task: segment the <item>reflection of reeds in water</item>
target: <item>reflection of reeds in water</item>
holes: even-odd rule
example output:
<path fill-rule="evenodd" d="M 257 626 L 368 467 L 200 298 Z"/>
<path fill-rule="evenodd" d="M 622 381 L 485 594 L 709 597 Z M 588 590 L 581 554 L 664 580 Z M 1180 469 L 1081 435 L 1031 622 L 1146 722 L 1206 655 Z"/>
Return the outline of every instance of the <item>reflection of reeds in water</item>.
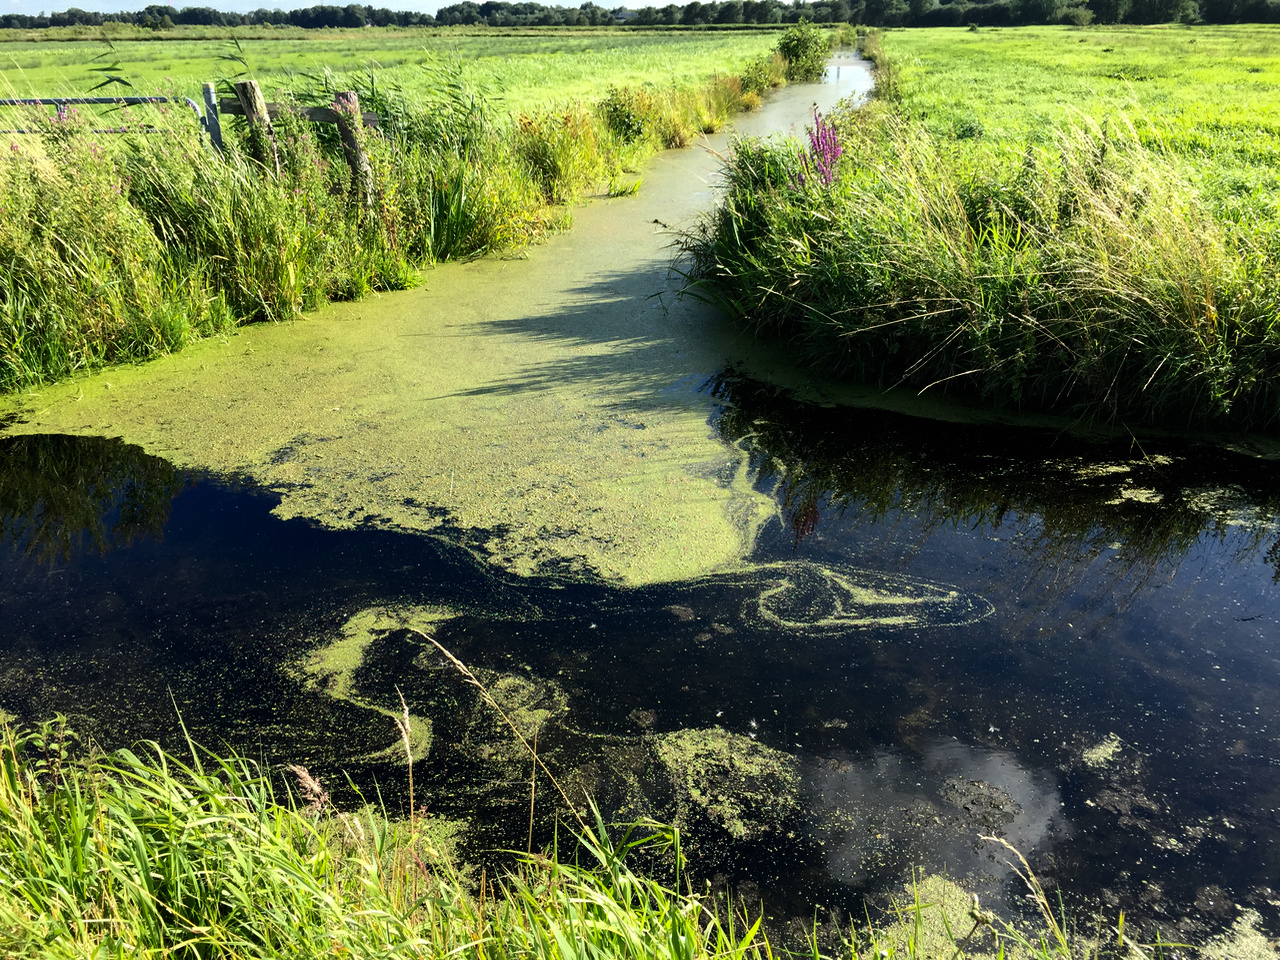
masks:
<path fill-rule="evenodd" d="M 182 473 L 166 461 L 146 454 L 140 448 L 112 439 L 49 435 L 0 438 L 0 533 L 26 555 L 46 564 L 67 558 L 87 538 L 99 553 L 142 537 L 159 537 L 169 514 L 170 505 L 185 483 Z"/>
<path fill-rule="evenodd" d="M 791 399 L 782 392 L 728 372 L 715 379 L 710 391 L 726 405 L 715 422 L 724 439 L 745 445 L 762 482 L 774 481 L 797 543 L 816 529 L 820 509 L 855 513 L 866 523 L 879 523 L 897 514 L 909 514 L 926 535 L 946 527 L 963 526 L 990 533 L 1016 521 L 1030 521 L 1027 545 L 1047 562 L 1085 562 L 1115 548 L 1126 576 L 1147 577 L 1163 564 L 1176 564 L 1203 537 L 1232 542 L 1241 561 L 1263 550 L 1280 577 L 1280 540 L 1272 543 L 1280 500 L 1264 463 L 1220 450 L 1205 458 L 1188 444 L 1138 445 L 1127 442 L 1088 442 L 1043 429 L 943 424 L 876 410 L 822 407 Z"/>

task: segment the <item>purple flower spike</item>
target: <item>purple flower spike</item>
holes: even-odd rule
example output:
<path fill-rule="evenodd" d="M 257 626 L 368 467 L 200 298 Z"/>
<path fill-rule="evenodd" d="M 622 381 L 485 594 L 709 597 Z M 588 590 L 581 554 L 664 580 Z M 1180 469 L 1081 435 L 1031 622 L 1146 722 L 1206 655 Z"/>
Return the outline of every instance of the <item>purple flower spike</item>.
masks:
<path fill-rule="evenodd" d="M 806 165 L 818 178 L 822 185 L 829 186 L 835 179 L 838 159 L 843 152 L 834 125 L 815 110 L 813 126 L 808 131 L 810 145 Z"/>

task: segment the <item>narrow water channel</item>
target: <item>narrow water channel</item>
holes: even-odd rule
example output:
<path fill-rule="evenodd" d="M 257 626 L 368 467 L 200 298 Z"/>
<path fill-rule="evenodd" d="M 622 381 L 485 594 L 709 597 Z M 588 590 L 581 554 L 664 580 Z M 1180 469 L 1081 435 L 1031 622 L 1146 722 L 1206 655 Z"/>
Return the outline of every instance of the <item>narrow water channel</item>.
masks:
<path fill-rule="evenodd" d="M 1252 910 L 1276 930 L 1280 841 L 1280 492 L 1274 462 L 1187 440 L 1085 438 L 1058 428 L 933 419 L 848 403 L 673 291 L 671 236 L 713 202 L 720 137 L 653 163 L 640 195 L 581 208 L 574 231 L 516 258 L 437 269 L 422 290 L 332 308 L 299 324 L 257 328 L 142 368 L 120 370 L 11 401 L 0 442 L 0 510 L 7 547 L 0 559 L 0 709 L 28 721 L 62 711 L 109 747 L 148 737 L 179 745 L 178 714 L 199 741 L 289 763 L 403 803 L 403 774 L 390 717 L 403 695 L 416 729 L 418 795 L 435 814 L 469 819 L 472 851 L 520 845 L 528 822 L 528 762 L 451 665 L 415 631 L 426 631 L 473 668 L 528 733 L 577 803 L 593 796 L 611 814 L 678 820 L 703 876 L 761 894 L 779 916 L 812 916 L 815 904 L 856 916 L 919 869 L 948 872 L 1008 911 L 1020 910 L 1022 889 L 988 834 L 1008 839 L 1067 904 L 1161 922 L 1165 930 L 1202 939 Z M 791 89 L 740 125 L 746 133 L 802 128 L 811 111 L 868 88 L 866 68 L 846 60 L 824 85 Z M 541 824 L 549 832 L 559 800 L 543 788 Z"/>

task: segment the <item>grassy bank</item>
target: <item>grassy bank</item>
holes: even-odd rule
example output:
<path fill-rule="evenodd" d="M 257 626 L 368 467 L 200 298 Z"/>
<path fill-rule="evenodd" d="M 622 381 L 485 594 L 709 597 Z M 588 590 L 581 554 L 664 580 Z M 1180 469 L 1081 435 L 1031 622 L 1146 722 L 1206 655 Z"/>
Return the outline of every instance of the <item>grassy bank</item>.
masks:
<path fill-rule="evenodd" d="M 777 955 L 911 958 L 1163 956 L 1110 931 L 1100 939 L 1078 935 L 1055 915 L 1028 871 L 1028 885 L 1043 909 L 1043 928 L 1029 936 L 982 910 L 953 885 L 937 878 L 909 888 L 883 925 L 810 929 L 790 952 L 772 945 L 760 915 L 748 916 L 723 899 L 691 892 L 678 832 L 652 823 L 619 827 L 565 816 L 577 838 L 549 855 L 513 855 L 508 871 L 493 878 L 458 863 L 452 840 L 457 827 L 416 814 L 397 822 L 374 806 L 347 813 L 331 806 L 325 788 L 300 767 L 284 768 L 291 788 L 278 793 L 272 777 L 250 761 L 198 749 L 178 758 L 149 743 L 107 754 L 81 743 L 59 719 L 30 729 L 0 728 L 0 948 L 11 957 L 79 957 L 270 958 L 283 956 L 537 958 L 769 958 Z M 656 854 L 672 873 L 666 884 L 637 873 L 628 859 L 638 853 Z"/>
<path fill-rule="evenodd" d="M 215 156 L 185 109 L 143 107 L 98 116 L 73 110 L 63 119 L 40 109 L 17 119 L 36 135 L 10 136 L 0 158 L 0 390 L 20 389 L 112 363 L 148 358 L 245 322 L 286 320 L 326 302 L 411 286 L 420 266 L 525 244 L 568 221 L 563 204 L 606 182 L 625 190 L 635 185 L 623 175 L 656 149 L 682 146 L 759 101 L 760 92 L 781 79 L 784 66 L 768 53 L 739 63 L 743 78 L 722 75 L 684 86 L 604 85 L 597 98 L 510 113 L 476 90 L 458 61 L 429 59 L 413 68 L 426 77 L 417 93 L 389 85 L 379 73 L 295 77 L 292 86 L 267 94 L 280 102 L 327 104 L 337 89 L 357 89 L 362 107 L 382 117 L 381 133 L 363 136 L 372 166 L 371 196 L 357 196 L 335 131 L 288 113 L 275 124 L 279 168 L 243 123 L 227 124 L 227 153 Z M 110 135 L 94 132 L 105 123 L 131 132 Z M 600 71 L 597 85 L 617 75 Z"/>
<path fill-rule="evenodd" d="M 870 108 L 820 120 L 808 146 L 740 143 L 727 167 L 728 201 L 701 235 L 688 241 L 695 260 L 695 289 L 761 333 L 788 338 L 798 353 L 832 372 L 861 380 L 942 390 L 1010 407 L 1180 428 L 1280 429 L 1280 268 L 1269 106 L 1233 121 L 1238 79 L 1275 69 L 1269 30 L 1204 32 L 1205 41 L 1241 44 L 1241 67 L 1214 65 L 1223 82 L 1179 83 L 1188 53 L 1170 47 L 1169 30 L 1116 30 L 1110 40 L 1090 31 L 1042 29 L 1021 31 L 917 31 L 869 38 L 881 70 L 880 100 Z M 1148 94 L 1141 81 L 1168 74 L 1165 91 Z M 1260 84 L 1249 97 L 1273 100 Z M 1180 31 L 1192 43 L 1200 32 Z"/>

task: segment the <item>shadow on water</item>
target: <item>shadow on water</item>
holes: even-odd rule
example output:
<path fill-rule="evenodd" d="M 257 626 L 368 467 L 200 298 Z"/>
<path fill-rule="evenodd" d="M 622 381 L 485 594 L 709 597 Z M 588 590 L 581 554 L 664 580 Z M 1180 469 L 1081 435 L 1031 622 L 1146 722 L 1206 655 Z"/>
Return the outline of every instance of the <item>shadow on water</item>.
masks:
<path fill-rule="evenodd" d="M 487 320 L 458 330 L 457 335 L 465 337 L 473 333 L 508 334 L 535 341 L 552 341 L 565 349 L 553 361 L 523 366 L 518 377 L 492 380 L 460 393 L 464 396 L 507 396 L 546 390 L 610 390 L 622 412 L 639 412 L 687 405 L 671 391 L 671 354 L 680 348 L 681 328 L 652 323 L 644 314 L 667 311 L 676 302 L 675 275 L 666 273 L 666 259 L 649 269 L 609 274 L 573 288 L 568 296 L 577 306 L 558 306 L 548 313 L 501 320 Z M 712 309 L 682 301 L 679 306 L 680 318 L 691 322 L 719 323 Z"/>

